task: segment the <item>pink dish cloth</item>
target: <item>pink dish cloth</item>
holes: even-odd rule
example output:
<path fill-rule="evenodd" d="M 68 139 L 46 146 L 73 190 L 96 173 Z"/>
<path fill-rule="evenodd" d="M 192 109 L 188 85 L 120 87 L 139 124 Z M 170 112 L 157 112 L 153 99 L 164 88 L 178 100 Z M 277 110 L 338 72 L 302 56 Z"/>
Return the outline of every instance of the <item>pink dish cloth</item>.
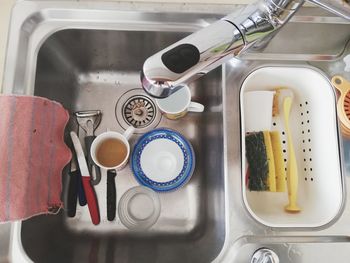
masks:
<path fill-rule="evenodd" d="M 57 213 L 59 209 L 63 207 L 63 203 L 60 197 L 62 189 L 61 175 L 64 167 L 71 158 L 71 152 L 64 142 L 64 130 L 69 118 L 69 114 L 61 104 L 44 98 L 31 96 L 0 95 L 0 217 L 0 222 L 5 222 L 26 219 L 35 215 L 44 214 Z"/>

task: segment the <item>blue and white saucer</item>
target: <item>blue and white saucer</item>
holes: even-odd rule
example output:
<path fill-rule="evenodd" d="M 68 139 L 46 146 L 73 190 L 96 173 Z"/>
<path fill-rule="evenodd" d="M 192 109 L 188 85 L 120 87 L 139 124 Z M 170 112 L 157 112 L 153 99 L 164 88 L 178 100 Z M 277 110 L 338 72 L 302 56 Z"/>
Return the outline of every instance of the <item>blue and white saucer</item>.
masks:
<path fill-rule="evenodd" d="M 187 183 L 193 174 L 195 165 L 195 157 L 193 149 L 189 141 L 183 137 L 180 133 L 166 128 L 160 128 L 151 131 L 145 134 L 139 139 L 134 148 L 131 159 L 131 165 L 134 175 L 139 183 L 152 189 L 159 192 L 173 191 Z"/>

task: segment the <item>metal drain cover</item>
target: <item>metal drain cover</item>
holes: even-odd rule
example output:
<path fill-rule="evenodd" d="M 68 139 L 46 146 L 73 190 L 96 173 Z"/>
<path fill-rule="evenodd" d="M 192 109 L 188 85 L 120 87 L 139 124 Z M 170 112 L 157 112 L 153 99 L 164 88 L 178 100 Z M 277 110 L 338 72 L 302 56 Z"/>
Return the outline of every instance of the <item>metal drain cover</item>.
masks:
<path fill-rule="evenodd" d="M 118 123 L 125 129 L 129 126 L 134 126 L 137 133 L 142 133 L 152 129 L 158 125 L 161 119 L 161 115 L 158 111 L 153 99 L 148 96 L 142 89 L 133 89 L 123 94 L 118 100 L 116 106 L 116 112 L 115 112 Z"/>
<path fill-rule="evenodd" d="M 146 127 L 154 120 L 155 116 L 155 109 L 156 111 L 155 105 L 149 98 L 142 95 L 138 95 L 131 97 L 123 106 L 123 116 L 126 122 L 128 122 L 128 123 L 136 128 L 142 128 Z"/>

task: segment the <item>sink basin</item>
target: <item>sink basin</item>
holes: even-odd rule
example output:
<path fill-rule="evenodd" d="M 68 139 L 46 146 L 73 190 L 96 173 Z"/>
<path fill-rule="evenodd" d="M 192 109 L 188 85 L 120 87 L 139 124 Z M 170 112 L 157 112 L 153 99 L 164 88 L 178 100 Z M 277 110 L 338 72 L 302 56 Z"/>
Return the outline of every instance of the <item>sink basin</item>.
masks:
<path fill-rule="evenodd" d="M 69 220 L 63 212 L 56 216 L 42 216 L 25 221 L 22 226 L 22 239 L 24 248 L 32 257 L 35 262 L 66 262 L 67 256 L 88 262 L 90 255 L 98 258 L 101 250 L 115 251 L 115 261 L 120 256 L 117 250 L 122 249 L 131 262 L 177 262 L 181 261 L 198 262 L 204 255 L 209 262 L 215 258 L 222 248 L 225 237 L 223 146 L 222 74 L 219 69 L 191 85 L 194 100 L 202 102 L 206 107 L 204 114 L 189 114 L 179 121 L 170 121 L 165 118 L 154 117 L 153 122 L 147 123 L 152 127 L 165 127 L 177 130 L 190 140 L 196 152 L 196 169 L 191 181 L 184 187 L 174 192 L 160 195 L 162 208 L 160 217 L 155 225 L 148 231 L 134 233 L 123 226 L 118 217 L 116 222 L 108 222 L 106 218 L 105 173 L 100 184 L 95 187 L 99 202 L 102 223 L 96 227 L 91 224 L 87 207 L 78 207 L 78 216 Z M 71 112 L 82 110 L 102 109 L 102 122 L 96 131 L 96 135 L 108 129 L 124 132 L 119 122 L 125 122 L 125 110 L 116 111 L 120 104 L 130 104 L 130 99 L 140 102 L 147 99 L 153 101 L 140 87 L 139 72 L 144 60 L 151 54 L 188 34 L 183 32 L 173 32 L 67 29 L 55 33 L 44 42 L 38 53 L 34 91 L 34 95 L 46 97 L 60 102 Z M 137 184 L 129 166 L 119 172 L 116 180 L 118 200 L 125 191 Z M 160 115 L 159 110 L 153 105 L 153 114 Z M 132 146 L 139 135 L 135 134 L 130 142 Z M 67 130 L 78 130 L 73 123 Z M 143 131 L 148 127 L 142 123 Z M 129 106 L 122 105 L 121 109 Z"/>
<path fill-rule="evenodd" d="M 260 247 L 269 247 L 279 253 L 284 262 L 304 262 L 313 258 L 326 263 L 329 258 L 318 255 L 334 249 L 343 253 L 347 252 L 350 244 L 350 216 L 349 197 L 344 191 L 350 184 L 350 144 L 339 133 L 339 143 L 342 197 L 339 203 L 339 213 L 327 224 L 313 228 L 286 227 L 276 228 L 261 223 L 252 216 L 244 201 L 242 178 L 242 160 L 240 114 L 240 88 L 246 77 L 258 68 L 278 65 L 288 67 L 294 66 L 315 68 L 328 78 L 336 74 L 350 78 L 350 74 L 345 71 L 343 59 L 350 49 L 347 44 L 350 37 L 350 28 L 347 22 L 316 9 L 303 8 L 267 45 L 254 47 L 239 60 L 233 59 L 190 85 L 193 99 L 205 105 L 204 113 L 190 113 L 180 120 L 172 121 L 165 119 L 153 105 L 154 101 L 143 92 L 140 85 L 139 73 L 145 58 L 221 17 L 232 10 L 212 9 L 212 14 L 195 11 L 178 13 L 167 10 L 160 4 L 155 11 L 152 5 L 140 4 L 136 13 L 133 5 L 128 6 L 105 2 L 80 2 L 22 1 L 16 5 L 13 11 L 3 86 L 4 93 L 29 94 L 46 97 L 60 102 L 70 111 L 101 109 L 103 113 L 102 122 L 96 131 L 96 135 L 109 128 L 122 133 L 130 123 L 139 126 L 131 141 L 132 146 L 143 133 L 156 127 L 166 127 L 179 131 L 192 143 L 196 156 L 196 168 L 192 179 L 182 188 L 174 192 L 160 195 L 161 214 L 155 225 L 147 231 L 132 232 L 123 226 L 118 217 L 112 223 L 106 220 L 105 196 L 106 176 L 102 176 L 100 184 L 96 186 L 102 220 L 99 226 L 93 226 L 86 207 L 79 207 L 75 218 L 67 218 L 64 211 L 52 216 L 38 216 L 24 221 L 13 231 L 11 241 L 20 244 L 18 253 L 25 255 L 34 262 L 214 262 L 249 262 L 254 251 Z M 128 165 L 116 178 L 117 202 L 128 188 L 138 185 Z M 155 110 L 145 122 L 133 119 L 127 106 L 131 103 L 145 103 Z M 293 246 L 296 256 L 288 257 L 288 245 Z M 66 131 L 79 129 L 73 120 Z M 64 185 L 69 179 L 66 168 L 63 174 Z M 325 247 L 322 251 L 315 249 L 320 242 Z M 85 134 L 80 130 L 81 138 Z"/>

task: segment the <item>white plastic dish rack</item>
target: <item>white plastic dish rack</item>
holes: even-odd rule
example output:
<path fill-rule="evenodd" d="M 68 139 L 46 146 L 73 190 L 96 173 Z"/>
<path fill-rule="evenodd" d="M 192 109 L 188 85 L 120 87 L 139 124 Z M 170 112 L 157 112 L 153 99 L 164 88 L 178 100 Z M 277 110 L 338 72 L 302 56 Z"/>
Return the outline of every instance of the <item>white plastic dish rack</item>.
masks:
<path fill-rule="evenodd" d="M 314 69 L 303 67 L 280 67 L 270 66 L 257 69 L 246 78 L 241 88 L 240 97 L 241 116 L 242 156 L 242 182 L 244 202 L 251 215 L 259 222 L 270 227 L 314 228 L 323 226 L 331 222 L 339 214 L 343 200 L 343 188 L 340 162 L 335 95 L 331 84 L 324 76 Z M 248 91 L 267 90 L 274 90 L 277 86 L 291 89 L 294 95 L 290 118 L 290 125 L 295 151 L 298 169 L 298 202 L 301 212 L 293 214 L 285 212 L 284 208 L 288 201 L 288 193 L 258 192 L 249 190 L 246 185 L 245 180 L 247 164 L 245 153 L 244 100 L 244 93 Z M 273 118 L 272 130 L 280 130 L 284 160 L 287 168 L 288 157 L 287 140 L 284 129 L 283 108 L 277 116 Z M 256 113 L 259 114 L 258 104 Z"/>

